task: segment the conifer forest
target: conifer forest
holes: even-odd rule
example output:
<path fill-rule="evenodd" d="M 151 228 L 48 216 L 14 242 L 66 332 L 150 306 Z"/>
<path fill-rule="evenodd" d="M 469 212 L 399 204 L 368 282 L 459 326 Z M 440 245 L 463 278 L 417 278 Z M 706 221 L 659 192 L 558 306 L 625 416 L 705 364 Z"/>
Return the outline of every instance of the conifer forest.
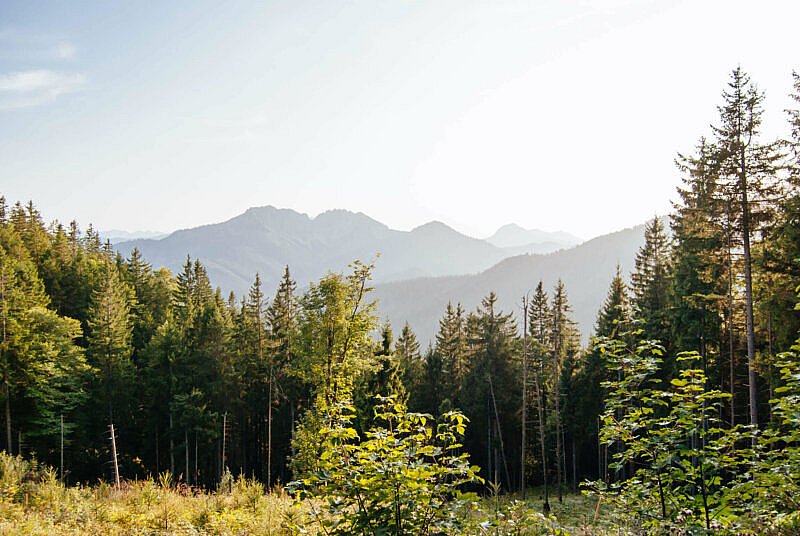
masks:
<path fill-rule="evenodd" d="M 256 272 L 246 295 L 229 294 L 214 285 L 202 260 L 188 257 L 178 274 L 148 263 L 137 249 L 124 258 L 90 226 L 49 220 L 32 201 L 0 200 L 0 422 L 0 533 L 16 534 L 800 534 L 800 102 L 800 74 L 793 73 L 793 108 L 786 112 L 782 139 L 762 136 L 764 94 L 744 70 L 737 66 L 724 81 L 710 135 L 672 148 L 681 184 L 671 213 L 649 221 L 631 274 L 617 268 L 586 345 L 574 322 L 568 287 L 561 281 L 550 289 L 533 275 L 517 309 L 502 311 L 493 292 L 477 303 L 448 303 L 431 342 L 418 339 L 408 323 L 399 331 L 377 314 L 371 276 L 380 259 L 354 259 L 346 273 L 331 273 L 301 289 L 287 265 L 280 281 L 263 281 Z"/>

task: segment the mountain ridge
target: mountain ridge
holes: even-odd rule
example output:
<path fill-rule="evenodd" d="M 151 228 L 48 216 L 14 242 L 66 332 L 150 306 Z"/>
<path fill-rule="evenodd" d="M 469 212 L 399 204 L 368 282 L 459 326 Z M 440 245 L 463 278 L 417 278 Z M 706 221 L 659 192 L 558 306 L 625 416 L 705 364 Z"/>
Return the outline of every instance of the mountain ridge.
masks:
<path fill-rule="evenodd" d="M 257 271 L 266 283 L 277 281 L 287 263 L 300 286 L 315 280 L 331 270 L 343 270 L 355 259 L 370 261 L 381 256 L 375 271 L 375 281 L 386 282 L 414 277 L 451 275 L 480 272 L 509 256 L 521 253 L 548 251 L 560 248 L 563 244 L 549 243 L 503 248 L 464 234 L 439 221 L 431 221 L 407 231 L 396 230 L 363 213 L 339 209 L 326 210 L 315 217 L 290 209 L 267 205 L 251 208 L 225 221 L 177 230 L 161 239 L 138 239 L 116 243 L 117 250 L 127 257 L 135 246 L 151 264 L 179 271 L 187 254 L 205 263 L 214 284 L 242 295 L 248 289 Z"/>

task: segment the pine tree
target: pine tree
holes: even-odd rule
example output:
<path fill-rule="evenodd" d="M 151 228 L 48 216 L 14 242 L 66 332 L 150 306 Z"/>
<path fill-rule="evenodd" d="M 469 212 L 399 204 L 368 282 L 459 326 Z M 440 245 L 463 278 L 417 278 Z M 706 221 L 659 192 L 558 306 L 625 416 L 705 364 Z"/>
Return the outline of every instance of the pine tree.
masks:
<path fill-rule="evenodd" d="M 697 146 L 695 155 L 679 155 L 676 163 L 683 176 L 683 187 L 678 189 L 680 200 L 676 205 L 672 216 L 673 242 L 672 258 L 673 274 L 670 295 L 670 310 L 671 346 L 676 351 L 700 351 L 705 368 L 717 360 L 713 357 L 728 354 L 727 359 L 717 361 L 717 375 L 710 375 L 721 387 L 724 374 L 723 363 L 727 363 L 729 381 L 731 392 L 731 423 L 734 419 L 736 374 L 735 355 L 735 329 L 737 318 L 735 305 L 737 296 L 736 274 L 738 270 L 736 251 L 740 246 L 733 229 L 731 206 L 721 186 L 719 175 L 719 157 L 717 149 L 702 138 Z"/>
<path fill-rule="evenodd" d="M 120 268 L 120 274 L 133 291 L 135 298 L 132 308 L 132 317 L 133 327 L 132 344 L 134 351 L 133 361 L 139 364 L 138 354 L 148 343 L 157 329 L 165 320 L 171 296 L 170 279 L 163 271 L 154 272 L 151 265 L 144 260 L 138 248 L 134 248 L 129 257 Z"/>
<path fill-rule="evenodd" d="M 435 349 L 443 363 L 442 380 L 445 398 L 457 404 L 460 387 L 467 370 L 466 361 L 466 338 L 464 313 L 460 303 L 453 308 L 452 303 L 448 302 L 444 316 L 439 321 L 439 328 L 435 340 Z"/>
<path fill-rule="evenodd" d="M 642 327 L 645 338 L 658 340 L 667 347 L 669 343 L 668 306 L 668 294 L 670 279 L 669 241 L 661 219 L 656 217 L 645 226 L 645 240 L 644 244 L 637 253 L 635 261 L 635 268 L 631 276 L 632 304 L 638 319 L 642 321 Z"/>
<path fill-rule="evenodd" d="M 410 399 L 409 406 L 416 410 L 420 410 L 418 392 L 421 386 L 423 371 L 423 362 L 420 353 L 420 346 L 415 334 L 407 321 L 403 327 L 399 336 L 395 344 L 395 352 L 400 370 L 402 383 L 405 391 L 409 395 Z"/>
<path fill-rule="evenodd" d="M 366 386 L 360 392 L 361 397 L 357 402 L 361 415 L 361 429 L 364 431 L 369 429 L 373 422 L 373 407 L 378 396 L 393 396 L 398 402 L 405 403 L 407 394 L 401 378 L 401 369 L 398 358 L 393 347 L 394 346 L 393 333 L 388 318 L 381 327 L 381 340 L 377 342 L 375 352 L 375 370 L 367 377 Z"/>
<path fill-rule="evenodd" d="M 550 309 L 547 295 L 544 289 L 543 282 L 539 280 L 528 307 L 528 332 L 530 336 L 528 342 L 528 356 L 527 363 L 529 370 L 528 379 L 532 382 L 538 440 L 538 448 L 542 472 L 543 490 L 543 512 L 550 512 L 548 478 L 549 469 L 547 451 L 548 438 L 547 385 L 546 363 L 548 362 Z"/>
<path fill-rule="evenodd" d="M 469 315 L 466 328 L 468 345 L 469 367 L 463 382 L 462 393 L 470 393 L 459 401 L 466 413 L 480 433 L 468 433 L 466 443 L 474 456 L 484 456 L 483 470 L 490 481 L 509 489 L 517 487 L 511 481 L 511 468 L 520 457 L 517 447 L 520 443 L 519 401 L 521 390 L 521 376 L 519 368 L 517 330 L 512 315 L 497 310 L 497 296 L 491 291 L 482 301 L 476 312 Z"/>
<path fill-rule="evenodd" d="M 290 411 L 289 419 L 293 422 L 296 399 L 299 389 L 285 374 L 294 359 L 294 349 L 298 334 L 298 303 L 295 295 L 296 283 L 292 279 L 287 265 L 274 298 L 267 311 L 272 355 L 270 363 L 269 379 L 268 408 L 268 427 L 267 482 L 270 486 L 272 479 L 273 449 L 273 408 L 279 400 L 291 397 L 289 401 Z M 291 438 L 285 438 L 280 442 L 287 447 Z M 283 450 L 288 456 L 288 447 Z"/>
<path fill-rule="evenodd" d="M 114 422 L 114 409 L 120 409 L 121 401 L 127 392 L 133 373 L 130 357 L 132 352 L 131 342 L 132 332 L 130 297 L 129 290 L 121 280 L 114 265 L 106 264 L 104 278 L 99 287 L 95 289 L 89 311 L 88 328 L 88 355 L 92 364 L 97 367 L 101 374 L 102 384 L 102 397 L 107 407 L 108 424 Z"/>
<path fill-rule="evenodd" d="M 763 93 L 759 92 L 746 73 L 738 66 L 732 73 L 728 88 L 722 94 L 723 104 L 718 107 L 721 122 L 714 126 L 715 144 L 719 153 L 719 167 L 720 177 L 733 206 L 737 206 L 736 223 L 741 235 L 744 271 L 746 327 L 750 420 L 751 425 L 758 426 L 758 391 L 755 358 L 755 333 L 751 242 L 753 233 L 772 218 L 770 200 L 777 194 L 775 181 L 778 163 L 781 157 L 776 143 L 760 143 L 759 137 L 762 120 Z"/>
<path fill-rule="evenodd" d="M 598 314 L 593 337 L 589 347 L 580 357 L 575 373 L 569 384 L 567 400 L 568 406 L 566 413 L 570 415 L 570 428 L 584 460 L 597 460 L 597 478 L 604 478 L 605 470 L 602 451 L 598 450 L 598 437 L 594 434 L 589 434 L 590 429 L 599 431 L 599 418 L 604 409 L 604 400 L 607 394 L 602 386 L 603 382 L 612 380 L 606 369 L 604 356 L 601 348 L 596 343 L 597 338 L 608 337 L 614 338 L 627 331 L 631 313 L 627 288 L 619 266 L 609 286 L 606 298 Z"/>
<path fill-rule="evenodd" d="M 614 337 L 620 330 L 620 324 L 629 317 L 629 301 L 627 287 L 622 275 L 620 266 L 617 265 L 615 274 L 612 280 L 603 305 L 598 315 L 595 327 L 595 336 L 600 337 Z"/>
<path fill-rule="evenodd" d="M 546 366 L 548 374 L 555 421 L 555 448 L 557 493 L 559 502 L 563 501 L 563 485 L 566 480 L 565 459 L 565 450 L 562 405 L 565 392 L 565 383 L 573 366 L 580 345 L 578 332 L 571 317 L 571 309 L 563 282 L 559 279 L 554 290 L 550 308 L 550 323 L 548 332 L 549 352 L 549 362 Z"/>
<path fill-rule="evenodd" d="M 549 330 L 550 308 L 547 295 L 544 289 L 543 282 L 539 281 L 537 285 L 531 301 L 529 327 L 529 331 L 533 339 L 544 348 L 550 347 L 548 337 Z"/>

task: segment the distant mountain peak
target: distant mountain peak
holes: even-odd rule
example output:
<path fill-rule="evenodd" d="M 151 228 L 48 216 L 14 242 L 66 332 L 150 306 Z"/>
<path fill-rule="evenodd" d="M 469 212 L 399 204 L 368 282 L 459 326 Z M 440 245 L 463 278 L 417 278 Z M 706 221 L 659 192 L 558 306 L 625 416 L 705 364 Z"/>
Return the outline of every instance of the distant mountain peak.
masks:
<path fill-rule="evenodd" d="M 426 231 L 436 231 L 445 230 L 450 231 L 457 232 L 449 226 L 442 222 L 438 220 L 434 220 L 418 226 L 412 229 L 411 232 Z"/>
<path fill-rule="evenodd" d="M 579 244 L 584 241 L 578 237 L 566 232 L 560 231 L 549 232 L 538 229 L 526 229 L 515 223 L 511 223 L 502 226 L 492 235 L 485 240 L 498 247 L 505 248 L 518 247 L 541 243 L 550 243 L 559 245 L 562 247 L 571 247 Z"/>
<path fill-rule="evenodd" d="M 495 235 L 504 232 L 526 232 L 528 231 L 521 226 L 515 223 L 509 223 L 500 227 L 495 233 Z"/>

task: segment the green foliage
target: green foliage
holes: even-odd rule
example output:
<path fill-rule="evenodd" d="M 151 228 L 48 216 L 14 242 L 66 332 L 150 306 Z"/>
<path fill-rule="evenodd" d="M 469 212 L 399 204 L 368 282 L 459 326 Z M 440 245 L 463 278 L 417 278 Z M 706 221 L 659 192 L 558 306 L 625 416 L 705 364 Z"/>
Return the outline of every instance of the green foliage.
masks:
<path fill-rule="evenodd" d="M 800 530 L 800 447 L 800 338 L 789 351 L 779 355 L 776 366 L 779 371 L 782 385 L 775 389 L 776 396 L 771 402 L 774 425 L 760 436 L 751 479 L 743 478 L 736 488 L 735 501 L 743 515 L 751 519 L 753 524 L 762 530 L 783 534 L 794 533 Z"/>
<path fill-rule="evenodd" d="M 746 449 L 738 448 L 750 435 L 740 427 L 724 428 L 719 419 L 720 407 L 730 395 L 708 388 L 704 370 L 692 367 L 702 360 L 696 352 L 680 353 L 676 361 L 682 368 L 677 378 L 672 379 L 668 389 L 661 388 L 661 381 L 655 377 L 664 350 L 654 341 L 639 341 L 633 349 L 619 339 L 604 339 L 599 346 L 608 359 L 609 368 L 618 372 L 618 380 L 604 383 L 609 391 L 600 438 L 614 452 L 612 468 L 617 471 L 617 478 L 611 483 L 600 481 L 588 484 L 590 488 L 630 515 L 632 521 L 657 532 L 677 527 L 709 530 L 734 526 L 735 520 L 728 500 L 732 486 L 730 475 L 745 472 L 749 458 Z M 627 469 L 627 478 L 621 478 Z"/>
<path fill-rule="evenodd" d="M 437 420 L 426 414 L 408 413 L 405 406 L 394 397 L 379 397 L 375 412 L 375 423 L 362 442 L 352 425 L 354 409 L 343 402 L 332 408 L 325 424 L 320 430 L 321 453 L 313 471 L 301 481 L 294 482 L 291 487 L 298 500 L 306 500 L 320 531 L 326 534 L 444 534 L 457 530 L 462 522 L 458 511 L 469 497 L 460 491 L 461 485 L 481 481 L 477 474 L 478 467 L 469 466 L 468 455 L 462 452 L 460 441 L 466 429 L 466 418 L 458 412 L 445 413 Z"/>
<path fill-rule="evenodd" d="M 356 262 L 353 266 L 353 272 L 345 278 L 340 274 L 329 274 L 317 284 L 313 284 L 301 300 L 302 312 L 299 322 L 299 331 L 296 350 L 298 358 L 292 365 L 292 372 L 298 380 L 305 384 L 311 394 L 311 405 L 305 412 L 292 442 L 295 453 L 292 460 L 292 469 L 296 475 L 301 475 L 312 468 L 319 449 L 317 437 L 329 411 L 343 400 L 352 400 L 356 380 L 364 375 L 373 373 L 375 362 L 374 347 L 370 334 L 376 326 L 375 303 L 368 301 L 368 297 L 372 266 Z"/>

